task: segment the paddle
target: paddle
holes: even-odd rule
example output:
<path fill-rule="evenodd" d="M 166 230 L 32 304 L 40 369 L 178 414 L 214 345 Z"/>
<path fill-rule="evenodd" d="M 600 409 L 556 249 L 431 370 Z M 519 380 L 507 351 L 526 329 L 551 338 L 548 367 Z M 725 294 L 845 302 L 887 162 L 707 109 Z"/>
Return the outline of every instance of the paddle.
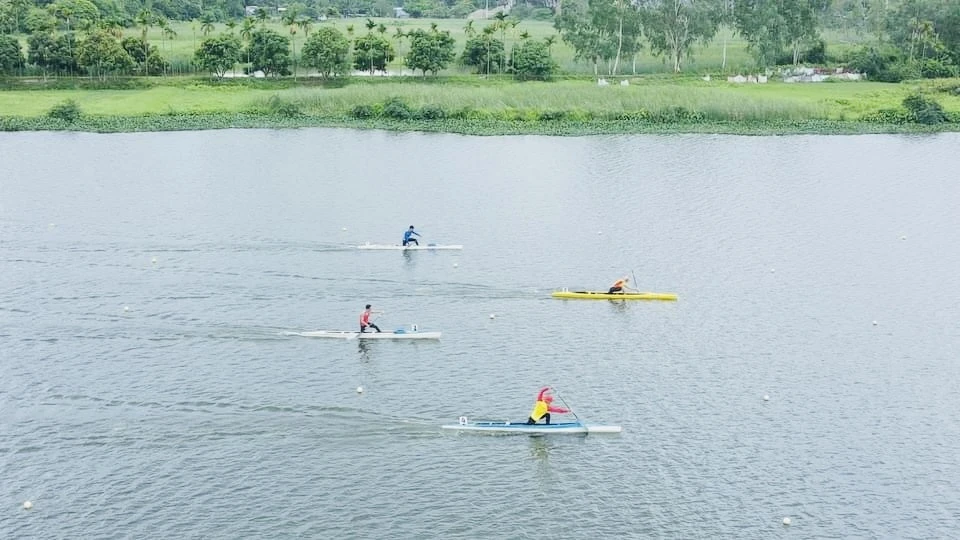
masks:
<path fill-rule="evenodd" d="M 563 404 L 574 417 L 578 423 L 581 423 L 577 415 L 556 389 L 552 386 L 551 388 L 556 396 Z"/>
<path fill-rule="evenodd" d="M 638 292 L 639 292 L 638 283 L 635 276 L 633 269 L 631 269 L 631 276 L 633 277 L 634 281 L 635 291 Z"/>

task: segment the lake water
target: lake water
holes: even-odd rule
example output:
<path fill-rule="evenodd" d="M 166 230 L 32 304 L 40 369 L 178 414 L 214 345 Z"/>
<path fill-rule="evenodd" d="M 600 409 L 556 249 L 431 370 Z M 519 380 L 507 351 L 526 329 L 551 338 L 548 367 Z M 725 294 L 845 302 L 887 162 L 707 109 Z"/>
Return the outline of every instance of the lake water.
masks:
<path fill-rule="evenodd" d="M 7 538 L 955 538 L 960 506 L 960 237 L 960 135 L 744 137 L 723 136 L 491 137 L 304 129 L 125 134 L 0 133 L 0 536 Z M 541 385 L 553 385 L 584 421 L 624 426 L 621 435 L 485 436 L 440 430 L 460 417 L 524 421 Z M 337 341 L 288 336 L 288 331 L 355 328 L 365 302 L 385 311 L 380 327 L 443 331 L 440 342 Z M 634 274 L 642 290 L 678 293 L 678 302 L 561 301 L 548 297 L 552 288 L 606 288 L 616 277 Z M 462 252 L 360 252 L 359 243 L 396 243 L 412 223 L 428 242 L 464 244 Z"/>

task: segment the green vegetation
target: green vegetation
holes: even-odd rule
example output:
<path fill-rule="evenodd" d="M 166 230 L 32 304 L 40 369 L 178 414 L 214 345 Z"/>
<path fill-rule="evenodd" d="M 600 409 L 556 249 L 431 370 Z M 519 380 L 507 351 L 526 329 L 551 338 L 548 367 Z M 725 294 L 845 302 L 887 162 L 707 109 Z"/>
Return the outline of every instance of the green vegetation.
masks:
<path fill-rule="evenodd" d="M 67 129 L 118 130 L 169 129 L 176 118 L 184 122 L 182 129 L 234 126 L 313 126 L 342 125 L 478 133 L 600 133 L 687 132 L 763 133 L 812 132 L 885 132 L 923 129 L 956 130 L 960 125 L 960 80 L 904 85 L 873 83 L 739 85 L 688 78 L 634 79 L 632 85 L 600 87 L 593 81 L 532 82 L 520 84 L 504 79 L 479 82 L 473 78 L 441 79 L 425 83 L 419 77 L 400 79 L 377 78 L 340 87 L 295 85 L 287 80 L 246 80 L 211 82 L 207 79 L 181 79 L 176 85 L 166 84 L 125 90 L 107 89 L 9 90 L 0 92 L 0 129 Z M 68 99 L 85 113 L 70 123 L 51 120 L 47 111 Z M 923 101 L 904 100 L 916 93 L 923 94 Z"/>
<path fill-rule="evenodd" d="M 593 132 L 606 121 L 614 131 L 703 130 L 766 132 L 766 125 L 788 130 L 831 129 L 862 131 L 914 129 L 958 129 L 957 92 L 939 89 L 957 76 L 960 63 L 960 4 L 954 0 L 896 0 L 852 3 L 845 0 L 683 0 L 648 2 L 613 0 L 522 0 L 509 12 L 500 6 L 482 18 L 448 20 L 451 15 L 477 14 L 479 0 L 403 0 L 403 9 L 416 19 L 378 19 L 394 7 L 383 0 L 311 0 L 245 10 L 242 5 L 221 0 L 160 0 L 114 3 L 101 0 L 0 0 L 0 90 L 0 117 L 6 130 L 46 124 L 54 128 L 105 129 L 127 124 L 131 129 L 153 129 L 175 118 L 189 118 L 188 124 L 216 126 L 226 118 L 259 119 L 260 124 L 405 123 L 410 129 L 482 126 L 509 126 L 508 131 L 540 132 L 562 124 Z M 867 74 L 870 80 L 904 84 L 850 83 L 807 85 L 779 83 L 782 68 L 814 63 L 820 77 L 846 65 Z M 771 83 L 738 86 L 700 76 L 744 73 Z M 368 15 L 362 19 L 337 18 L 344 13 Z"/>

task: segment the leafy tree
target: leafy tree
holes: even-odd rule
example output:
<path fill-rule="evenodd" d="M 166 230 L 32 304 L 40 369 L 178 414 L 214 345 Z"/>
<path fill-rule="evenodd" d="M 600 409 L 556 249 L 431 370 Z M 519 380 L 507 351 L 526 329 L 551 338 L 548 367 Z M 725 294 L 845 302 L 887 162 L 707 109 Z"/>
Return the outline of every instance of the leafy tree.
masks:
<path fill-rule="evenodd" d="M 62 120 L 68 123 L 73 123 L 81 117 L 82 113 L 80 108 L 76 101 L 70 99 L 53 106 L 47 113 L 49 117 Z"/>
<path fill-rule="evenodd" d="M 289 39 L 275 31 L 262 27 L 251 33 L 250 41 L 247 47 L 247 51 L 251 62 L 250 71 L 262 70 L 266 75 L 285 75 L 290 74 L 289 68 L 290 62 Z"/>
<path fill-rule="evenodd" d="M 760 65 L 765 66 L 772 65 L 785 47 L 790 46 L 793 52 L 794 63 L 799 62 L 800 48 L 803 43 L 817 37 L 817 13 L 821 10 L 824 0 L 737 0 L 733 15 L 737 31 L 747 40 L 749 48 L 753 51 Z"/>
<path fill-rule="evenodd" d="M 576 60 L 585 60 L 594 64 L 594 76 L 599 75 L 599 61 L 613 59 L 616 53 L 616 44 L 611 38 L 607 22 L 612 8 L 601 3 L 591 1 L 590 5 L 573 2 L 563 7 L 562 16 L 555 18 L 554 26 L 560 33 L 562 40 L 574 48 Z"/>
<path fill-rule="evenodd" d="M 36 8 L 31 8 L 27 14 L 24 23 L 24 27 L 27 33 L 31 34 L 44 33 L 49 32 L 55 29 L 57 25 L 57 19 L 47 10 Z"/>
<path fill-rule="evenodd" d="M 349 54 L 350 44 L 348 39 L 337 28 L 330 26 L 324 26 L 307 39 L 302 51 L 303 58 L 305 64 L 316 69 L 324 79 L 342 76 L 349 70 Z"/>
<path fill-rule="evenodd" d="M 690 56 L 691 49 L 696 42 L 706 44 L 717 32 L 719 18 L 715 12 L 715 4 L 711 5 L 707 0 L 663 0 L 645 11 L 645 32 L 651 44 L 651 50 L 654 54 L 668 56 L 671 60 L 673 71 L 677 73 L 681 71 L 683 58 Z"/>
<path fill-rule="evenodd" d="M 491 70 L 499 71 L 499 67 L 502 63 L 505 52 L 504 43 L 493 37 L 491 33 L 483 33 L 479 36 L 471 37 L 467 41 L 463 52 L 461 56 L 461 63 L 466 66 L 475 67 L 477 74 L 490 74 Z"/>
<path fill-rule="evenodd" d="M 377 70 L 386 72 L 386 65 L 396 57 L 392 46 L 389 40 L 380 35 L 368 34 L 368 35 L 354 39 L 354 68 L 360 70 L 368 70 L 372 76 Z"/>
<path fill-rule="evenodd" d="M 88 0 L 57 0 L 48 7 L 51 14 L 59 21 L 63 22 L 67 31 L 70 31 L 75 28 L 84 28 L 88 27 L 97 21 L 100 16 L 99 10 L 93 3 Z"/>
<path fill-rule="evenodd" d="M 406 65 L 413 70 L 422 70 L 424 77 L 428 71 L 435 75 L 449 64 L 455 57 L 455 41 L 448 31 L 439 31 L 435 29 L 428 31 L 418 29 L 410 32 L 411 49 L 405 60 Z"/>
<path fill-rule="evenodd" d="M 65 34 L 55 37 L 49 33 L 32 34 L 27 40 L 28 46 L 28 54 L 27 61 L 41 69 L 45 77 L 48 72 L 61 73 L 73 73 L 77 68 L 73 52 L 75 48 L 74 37 L 72 33 Z"/>
<path fill-rule="evenodd" d="M 206 70 L 221 80 L 227 71 L 240 61 L 242 49 L 242 45 L 239 38 L 232 33 L 228 33 L 204 39 L 195 53 L 195 61 L 201 68 Z"/>
<path fill-rule="evenodd" d="M 511 52 L 510 66 L 515 78 L 519 80 L 550 80 L 558 67 L 552 58 L 545 41 L 539 40 L 523 39 L 520 44 L 515 44 Z"/>
<path fill-rule="evenodd" d="M 131 69 L 134 65 L 134 61 L 112 34 L 104 30 L 99 30 L 92 33 L 80 43 L 77 49 L 79 66 L 85 68 L 91 76 L 96 76 L 103 80 L 110 74 L 120 72 Z"/>
<path fill-rule="evenodd" d="M 19 33 L 25 29 L 25 21 L 30 11 L 35 8 L 32 0 L 4 0 L 0 5 L 0 33 Z"/>
<path fill-rule="evenodd" d="M 169 69 L 169 64 L 161 55 L 156 46 L 150 45 L 145 46 L 138 38 L 132 36 L 128 36 L 121 39 L 121 46 L 130 56 L 136 64 L 140 65 L 141 73 L 145 74 L 150 73 L 162 73 Z"/>
<path fill-rule="evenodd" d="M 23 53 L 18 40 L 12 36 L 8 35 L 0 35 L 0 74 L 9 74 L 14 73 L 22 67 L 25 61 Z"/>

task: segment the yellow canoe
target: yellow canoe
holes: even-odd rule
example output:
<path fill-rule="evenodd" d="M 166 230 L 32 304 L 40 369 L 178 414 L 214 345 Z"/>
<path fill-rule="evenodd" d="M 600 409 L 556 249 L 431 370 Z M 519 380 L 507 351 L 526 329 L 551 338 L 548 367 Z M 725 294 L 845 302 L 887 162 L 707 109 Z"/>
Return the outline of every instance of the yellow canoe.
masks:
<path fill-rule="evenodd" d="M 551 296 L 555 298 L 566 299 L 583 299 L 606 300 L 666 300 L 673 301 L 677 300 L 677 295 L 672 293 L 638 292 L 616 293 L 609 293 L 605 291 L 576 291 L 563 290 L 551 292 Z"/>

